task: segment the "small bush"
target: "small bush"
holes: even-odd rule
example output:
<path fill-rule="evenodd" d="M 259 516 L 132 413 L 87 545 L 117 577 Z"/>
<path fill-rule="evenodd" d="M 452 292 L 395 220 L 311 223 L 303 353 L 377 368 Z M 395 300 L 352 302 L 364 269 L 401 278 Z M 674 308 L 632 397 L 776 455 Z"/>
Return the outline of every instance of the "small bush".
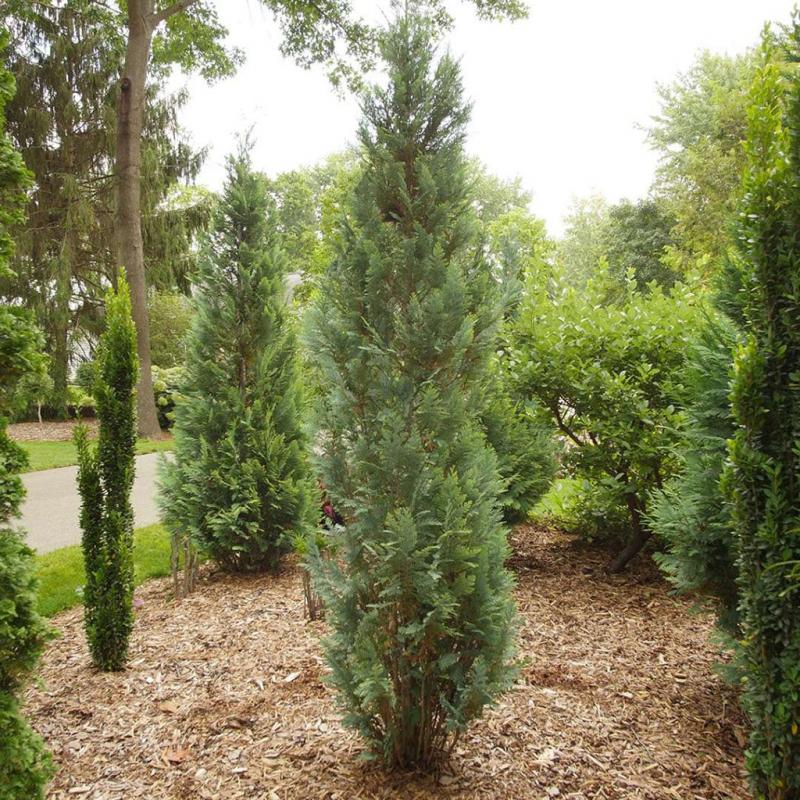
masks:
<path fill-rule="evenodd" d="M 177 366 L 169 368 L 163 368 L 155 366 L 152 369 L 153 387 L 159 423 L 162 430 L 170 429 L 174 422 L 174 410 L 180 394 L 180 388 L 185 379 L 186 374 L 184 366 Z"/>
<path fill-rule="evenodd" d="M 683 395 L 681 381 L 686 355 L 703 316 L 690 290 L 680 285 L 667 294 L 654 284 L 643 294 L 630 279 L 616 302 L 603 305 L 608 286 L 608 277 L 601 274 L 580 291 L 555 278 L 548 286 L 532 282 L 514 323 L 509 368 L 518 394 L 546 408 L 567 444 L 564 462 L 568 474 L 581 479 L 590 490 L 586 512 L 605 503 L 606 510 L 589 529 L 613 534 L 620 513 L 629 517 L 629 541 L 608 568 L 619 572 L 644 545 L 652 534 L 646 523 L 648 497 L 679 469 L 677 447 L 683 414 L 678 405 Z"/>
<path fill-rule="evenodd" d="M 38 584 L 34 576 L 33 552 L 24 544 L 21 534 L 3 526 L 0 530 L 0 798 L 43 798 L 43 787 L 52 774 L 51 760 L 39 736 L 32 731 L 20 714 L 18 693 L 35 667 L 46 642 L 52 634 L 36 610 Z"/>

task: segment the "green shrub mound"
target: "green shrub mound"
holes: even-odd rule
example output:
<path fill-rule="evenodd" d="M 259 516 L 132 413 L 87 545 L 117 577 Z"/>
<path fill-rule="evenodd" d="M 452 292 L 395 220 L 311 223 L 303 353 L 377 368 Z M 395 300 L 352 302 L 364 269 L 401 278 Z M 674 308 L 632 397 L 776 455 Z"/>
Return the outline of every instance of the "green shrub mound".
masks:
<path fill-rule="evenodd" d="M 166 368 L 154 366 L 152 369 L 153 387 L 159 424 L 162 430 L 167 430 L 173 426 L 175 408 L 179 398 L 180 388 L 185 380 L 185 370 L 183 366 L 177 366 Z"/>
<path fill-rule="evenodd" d="M 499 379 L 490 392 L 480 418 L 488 442 L 496 453 L 499 472 L 505 484 L 500 496 L 505 522 L 515 524 L 527 521 L 532 510 L 551 485 L 557 471 L 556 447 L 551 426 L 544 421 L 540 409 L 514 401 Z"/>
<path fill-rule="evenodd" d="M 347 524 L 336 532 L 336 559 L 311 559 L 317 589 L 323 597 L 331 630 L 325 649 L 347 724 L 362 733 L 373 755 L 402 769 L 433 767 L 447 754 L 458 736 L 512 680 L 513 608 L 510 577 L 504 568 L 507 546 L 499 499 L 503 487 L 495 453 L 488 444 L 479 419 L 502 311 L 494 278 L 481 253 L 466 179 L 463 143 L 469 111 L 463 100 L 458 65 L 447 55 L 434 64 L 435 47 L 426 21 L 405 17 L 382 40 L 389 86 L 366 94 L 361 132 L 365 163 L 335 257 L 309 316 L 309 348 L 324 379 L 316 424 L 320 472 L 332 500 Z"/>
<path fill-rule="evenodd" d="M 213 230 L 201 251 L 195 293 L 195 317 L 187 345 L 187 362 L 174 415 L 175 459 L 162 464 L 160 501 L 163 520 L 174 536 L 185 537 L 224 568 L 238 573 L 274 569 L 282 556 L 316 519 L 315 489 L 307 461 L 305 436 L 301 427 L 302 395 L 298 372 L 295 337 L 287 303 L 284 256 L 278 246 L 265 181 L 251 170 L 247 152 L 229 160 L 227 181 L 213 220 Z"/>
<path fill-rule="evenodd" d="M 535 401 L 548 411 L 566 444 L 564 465 L 568 475 L 579 479 L 580 504 L 575 522 L 587 536 L 615 539 L 622 533 L 627 539 L 609 565 L 610 572 L 619 572 L 641 550 L 653 534 L 647 523 L 648 497 L 679 470 L 678 443 L 684 413 L 681 409 L 683 369 L 694 336 L 703 318 L 696 299 L 687 286 L 679 285 L 667 293 L 652 283 L 643 294 L 631 277 L 612 303 L 605 303 L 610 278 L 602 273 L 589 281 L 584 289 L 575 289 L 563 275 L 555 274 L 547 286 L 542 281 L 530 282 L 511 335 L 511 360 L 515 394 Z"/>

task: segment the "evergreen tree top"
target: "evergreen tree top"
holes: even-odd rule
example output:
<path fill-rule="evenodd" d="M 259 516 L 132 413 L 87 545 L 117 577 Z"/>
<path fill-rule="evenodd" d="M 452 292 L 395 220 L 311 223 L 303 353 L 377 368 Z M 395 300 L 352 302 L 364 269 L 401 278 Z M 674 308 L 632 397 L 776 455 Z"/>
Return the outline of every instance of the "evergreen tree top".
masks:
<path fill-rule="evenodd" d="M 463 86 L 458 62 L 447 51 L 438 61 L 435 35 L 436 28 L 431 19 L 408 12 L 385 32 L 381 40 L 381 51 L 387 67 L 388 86 L 374 86 L 365 93 L 362 107 L 364 118 L 360 131 L 360 139 L 371 153 L 377 145 L 386 148 L 399 160 L 406 161 L 421 154 L 462 147 L 472 106 L 463 100 Z M 416 152 L 408 152 L 410 142 L 417 146 Z"/>

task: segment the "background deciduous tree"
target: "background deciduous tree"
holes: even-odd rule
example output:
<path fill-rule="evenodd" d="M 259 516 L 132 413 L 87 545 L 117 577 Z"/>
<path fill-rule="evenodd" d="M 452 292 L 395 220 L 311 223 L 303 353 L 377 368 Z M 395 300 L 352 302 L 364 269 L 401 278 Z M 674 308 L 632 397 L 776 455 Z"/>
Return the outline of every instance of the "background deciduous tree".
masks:
<path fill-rule="evenodd" d="M 674 260 L 676 268 L 693 269 L 702 261 L 702 270 L 708 278 L 720 265 L 734 241 L 731 220 L 734 215 L 745 161 L 744 145 L 747 123 L 747 93 L 754 74 L 755 60 L 752 51 L 735 57 L 704 52 L 690 69 L 671 82 L 658 87 L 661 109 L 647 130 L 649 142 L 661 157 L 653 190 L 676 220 L 675 231 L 678 241 L 674 246 Z"/>

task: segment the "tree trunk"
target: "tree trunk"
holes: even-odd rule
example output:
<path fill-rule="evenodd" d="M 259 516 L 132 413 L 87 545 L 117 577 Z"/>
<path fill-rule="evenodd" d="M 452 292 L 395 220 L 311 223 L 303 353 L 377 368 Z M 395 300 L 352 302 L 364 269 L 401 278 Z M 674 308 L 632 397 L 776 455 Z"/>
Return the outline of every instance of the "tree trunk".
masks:
<path fill-rule="evenodd" d="M 118 262 L 125 270 L 131 293 L 132 312 L 137 334 L 137 349 L 140 369 L 137 390 L 138 431 L 141 436 L 158 437 L 160 432 L 152 385 L 147 294 L 141 223 L 141 137 L 143 122 L 146 77 L 153 31 L 153 0 L 128 0 L 128 39 L 125 63 L 121 79 L 117 110 L 116 153 L 116 167 L 115 171 L 117 194 L 115 229 Z"/>
<path fill-rule="evenodd" d="M 69 350 L 69 335 L 71 284 L 74 253 L 72 235 L 69 231 L 62 245 L 60 255 L 55 265 L 56 269 L 55 291 L 52 301 L 52 341 L 51 376 L 53 383 L 51 398 L 52 411 L 56 419 L 65 420 L 68 416 L 68 392 L 70 355 Z"/>
<path fill-rule="evenodd" d="M 624 549 L 612 560 L 607 569 L 608 573 L 615 574 L 622 572 L 631 560 L 639 553 L 650 538 L 653 533 L 642 524 L 642 514 L 637 495 L 628 493 L 626 498 L 631 518 L 632 535 Z"/>

